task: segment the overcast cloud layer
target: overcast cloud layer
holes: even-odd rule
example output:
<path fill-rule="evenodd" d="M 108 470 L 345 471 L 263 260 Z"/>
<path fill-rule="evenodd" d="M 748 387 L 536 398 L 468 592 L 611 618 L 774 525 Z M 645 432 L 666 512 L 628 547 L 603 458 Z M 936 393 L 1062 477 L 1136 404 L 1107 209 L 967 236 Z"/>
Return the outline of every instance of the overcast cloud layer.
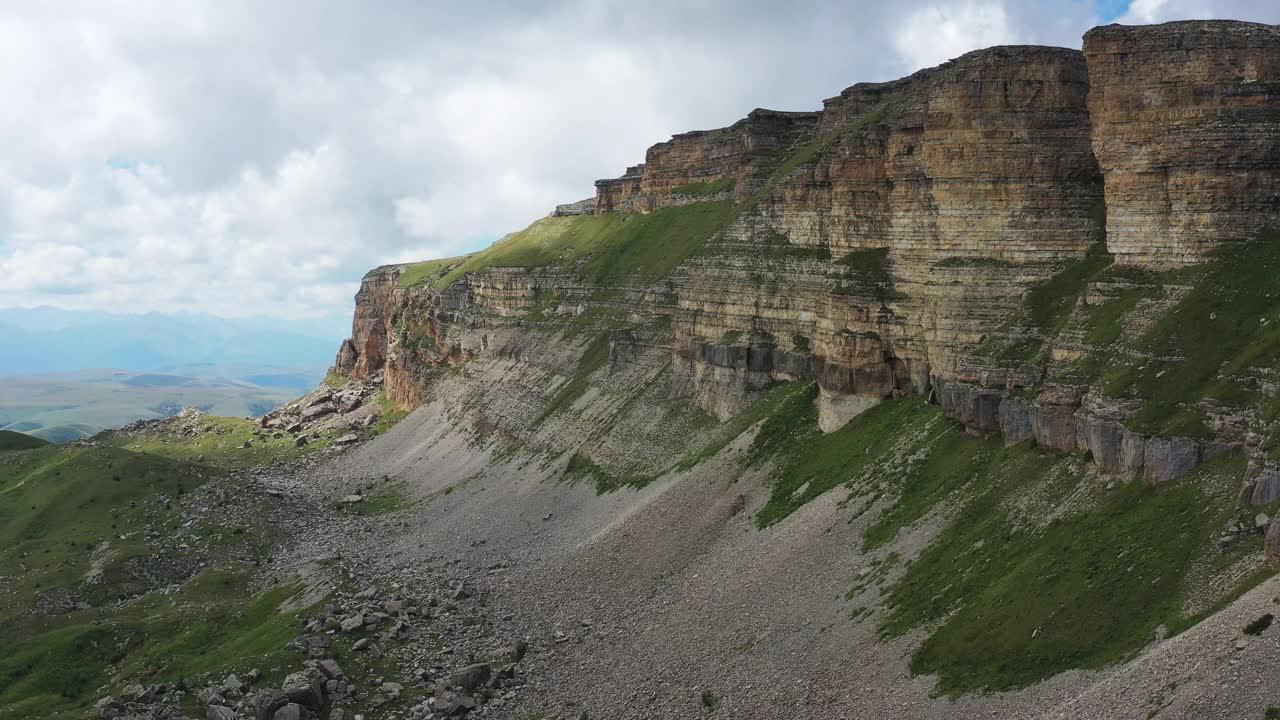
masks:
<path fill-rule="evenodd" d="M 290 316 L 347 313 L 361 274 L 377 264 L 453 255 L 475 249 L 546 214 L 554 204 L 590 196 L 593 182 L 643 159 L 644 148 L 679 131 L 728 125 L 756 106 L 808 110 L 854 82 L 891 79 L 979 47 L 1020 42 L 1079 47 L 1081 33 L 1102 21 L 1142 23 L 1192 17 L 1227 17 L 1280 23 L 1280 4 L 1272 0 L 1032 0 L 895 0 L 891 2 L 629 2 L 473 3 L 190 0 L 32 3 L 7 0 L 0 5 L 0 211 L 0 308 L 41 305 L 122 312 L 173 311 Z"/>

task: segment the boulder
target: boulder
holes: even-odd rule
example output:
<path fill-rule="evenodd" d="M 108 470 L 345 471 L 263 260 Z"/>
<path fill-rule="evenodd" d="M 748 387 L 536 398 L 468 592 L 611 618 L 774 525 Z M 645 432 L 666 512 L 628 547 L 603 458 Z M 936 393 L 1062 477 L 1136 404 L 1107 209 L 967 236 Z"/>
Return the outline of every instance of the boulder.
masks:
<path fill-rule="evenodd" d="M 136 683 L 132 683 L 127 685 L 122 691 L 121 698 L 125 703 L 150 703 L 153 699 L 149 691 L 145 686 Z"/>
<path fill-rule="evenodd" d="M 206 720 L 237 720 L 237 714 L 232 708 L 222 705 L 211 705 L 206 708 Z"/>
<path fill-rule="evenodd" d="M 330 391 L 322 391 L 308 402 L 306 406 L 308 408 L 320 406 L 328 403 L 333 397 L 333 393 Z"/>
<path fill-rule="evenodd" d="M 333 680 L 337 680 L 345 678 L 345 674 L 335 659 L 325 659 L 317 662 L 317 669 L 328 679 Z"/>
<path fill-rule="evenodd" d="M 272 717 L 272 720 L 309 720 L 314 717 L 314 713 L 306 707 L 296 703 L 288 703 L 276 711 Z"/>
<path fill-rule="evenodd" d="M 340 628 L 343 632 L 354 632 L 359 630 L 364 627 L 365 623 L 364 615 L 358 614 L 341 621 Z"/>
<path fill-rule="evenodd" d="M 477 663 L 463 668 L 453 673 L 448 680 L 450 685 L 461 687 L 467 692 L 471 692 L 484 685 L 490 678 L 492 674 L 492 666 L 488 663 Z"/>
<path fill-rule="evenodd" d="M 281 687 L 282 692 L 288 702 L 318 710 L 323 705 L 323 676 L 319 670 L 309 668 L 309 669 L 293 673 L 287 676 Z"/>
<path fill-rule="evenodd" d="M 104 720 L 109 720 L 119 717 L 122 713 L 118 703 L 114 697 L 109 696 L 99 699 L 95 704 L 95 710 L 98 716 Z"/>
<path fill-rule="evenodd" d="M 208 687 L 197 692 L 196 697 L 203 705 L 226 705 L 225 699 L 218 688 Z"/>
<path fill-rule="evenodd" d="M 474 698 L 466 694 L 456 696 L 449 701 L 444 710 L 446 715 L 454 717 L 465 715 L 475 708 L 477 704 Z"/>
<path fill-rule="evenodd" d="M 341 446 L 352 444 L 358 441 L 359 437 L 354 434 L 346 434 L 334 440 L 334 444 Z"/>
<path fill-rule="evenodd" d="M 326 402 L 322 404 L 310 406 L 303 411 L 301 416 L 303 421 L 312 419 L 334 413 L 337 409 L 331 404 Z"/>
<path fill-rule="evenodd" d="M 513 641 L 508 653 L 509 662 L 515 663 L 520 662 L 526 655 L 528 648 L 527 642 L 523 638 L 518 638 Z"/>
<path fill-rule="evenodd" d="M 258 692 L 251 699 L 249 705 L 254 708 L 257 720 L 273 720 L 275 712 L 289 702 L 281 691 L 270 689 Z"/>

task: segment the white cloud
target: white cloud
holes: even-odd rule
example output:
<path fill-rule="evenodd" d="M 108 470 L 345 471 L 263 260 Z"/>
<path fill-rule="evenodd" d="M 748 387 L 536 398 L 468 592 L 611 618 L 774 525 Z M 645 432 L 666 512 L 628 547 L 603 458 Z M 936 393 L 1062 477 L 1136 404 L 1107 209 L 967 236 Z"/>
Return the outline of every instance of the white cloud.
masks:
<path fill-rule="evenodd" d="M 1126 13 L 1116 21 L 1122 24 L 1150 24 L 1177 20 L 1200 19 L 1237 19 L 1268 23 L 1280 23 L 1280 3 L 1251 0 L 1133 0 Z"/>
<path fill-rule="evenodd" d="M 913 69 L 933 66 L 975 49 L 1014 42 L 1017 38 L 1002 2 L 978 2 L 971 1 L 927 6 L 910 13 L 894 34 L 893 46 Z"/>
<path fill-rule="evenodd" d="M 0 307 L 40 305 L 125 312 L 166 311 L 284 315 L 347 312 L 360 275 L 380 263 L 457 254 L 528 224 L 557 204 L 590 196 L 593 181 L 642 160 L 645 147 L 679 131 L 728 125 L 756 106 L 811 110 L 853 82 L 888 79 L 984 45 L 1021 41 L 1078 46 L 1080 34 L 1094 22 L 1092 6 L 1080 0 L 851 3 L 800 0 L 785 7 L 767 0 L 628 3 L 621 0 L 556 0 L 542 4 L 489 1 L 465 4 L 388 2 L 373 9 L 334 0 L 165 0 L 49 3 L 7 3 L 0 11 L 0 143 Z M 1168 0 L 1161 13 L 1185 0 Z"/>

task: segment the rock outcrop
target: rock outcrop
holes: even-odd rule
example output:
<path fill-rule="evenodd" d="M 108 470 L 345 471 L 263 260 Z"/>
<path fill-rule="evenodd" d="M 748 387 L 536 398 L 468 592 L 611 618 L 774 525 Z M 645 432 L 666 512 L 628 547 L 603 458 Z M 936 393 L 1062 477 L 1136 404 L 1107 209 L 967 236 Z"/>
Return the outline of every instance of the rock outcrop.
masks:
<path fill-rule="evenodd" d="M 1094 150 L 1106 176 L 1108 246 L 1119 262 L 1163 268 L 1198 262 L 1219 243 L 1256 238 L 1260 230 L 1280 226 L 1280 27 L 1229 21 L 1192 21 L 1137 28 L 1112 25 L 1093 29 L 1083 37 L 1091 86 L 1089 102 Z"/>
<path fill-rule="evenodd" d="M 1206 437 L 1169 437 L 1129 427 L 1142 403 L 1126 397 L 1109 397 L 1072 368 L 1097 348 L 1065 322 L 1129 287 L 1119 282 L 1044 302 L 1062 304 L 1051 328 L 1028 304 L 1031 293 L 1096 258 L 1163 269 L 1203 261 L 1214 246 L 1280 225 L 1280 29 L 1247 23 L 1202 22 L 1095 29 L 1085 36 L 1084 50 L 996 46 L 892 82 L 854 85 L 809 114 L 758 110 L 726 129 L 685 133 L 650 148 L 643 163 L 596 185 L 595 199 L 561 206 L 544 223 L 572 223 L 589 214 L 671 212 L 697 202 L 734 203 L 728 221 L 670 274 L 604 287 L 582 273 L 583 257 L 563 255 L 516 268 L 484 263 L 441 288 L 429 283 L 401 287 L 402 266 L 381 267 L 364 278 L 352 334 L 338 355 L 337 371 L 359 379 L 385 368 L 388 397 L 404 405 L 417 404 L 435 369 L 486 357 L 540 366 L 530 377 L 573 377 L 576 367 L 543 345 L 549 336 L 579 337 L 584 328 L 610 331 L 609 370 L 644 366 L 648 382 L 664 381 L 672 398 L 688 398 L 723 420 L 740 413 L 775 382 L 816 377 L 820 425 L 830 431 L 886 397 L 925 395 L 970 431 L 1062 451 L 1085 451 L 1103 472 L 1161 482 L 1181 477 L 1206 459 L 1247 445 L 1246 420 L 1227 420 Z M 530 393 L 550 403 L 552 393 L 523 388 Z"/>

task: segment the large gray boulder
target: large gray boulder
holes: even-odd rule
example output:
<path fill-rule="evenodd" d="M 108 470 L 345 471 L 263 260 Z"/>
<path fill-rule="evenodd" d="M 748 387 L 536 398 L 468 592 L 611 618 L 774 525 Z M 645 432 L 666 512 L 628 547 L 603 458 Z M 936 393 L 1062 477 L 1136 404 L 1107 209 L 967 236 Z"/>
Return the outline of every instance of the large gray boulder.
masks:
<path fill-rule="evenodd" d="M 289 674 L 281 686 L 281 691 L 288 702 L 298 704 L 314 710 L 320 709 L 323 704 L 323 676 L 320 671 L 313 668 Z"/>
<path fill-rule="evenodd" d="M 449 683 L 454 686 L 459 686 L 469 693 L 484 685 L 490 678 L 492 674 L 492 666 L 488 663 L 478 663 L 463 668 L 453 673 L 449 679 Z"/>
<path fill-rule="evenodd" d="M 211 705 L 206 708 L 206 720 L 237 720 L 237 714 L 232 708 L 220 705 Z"/>

